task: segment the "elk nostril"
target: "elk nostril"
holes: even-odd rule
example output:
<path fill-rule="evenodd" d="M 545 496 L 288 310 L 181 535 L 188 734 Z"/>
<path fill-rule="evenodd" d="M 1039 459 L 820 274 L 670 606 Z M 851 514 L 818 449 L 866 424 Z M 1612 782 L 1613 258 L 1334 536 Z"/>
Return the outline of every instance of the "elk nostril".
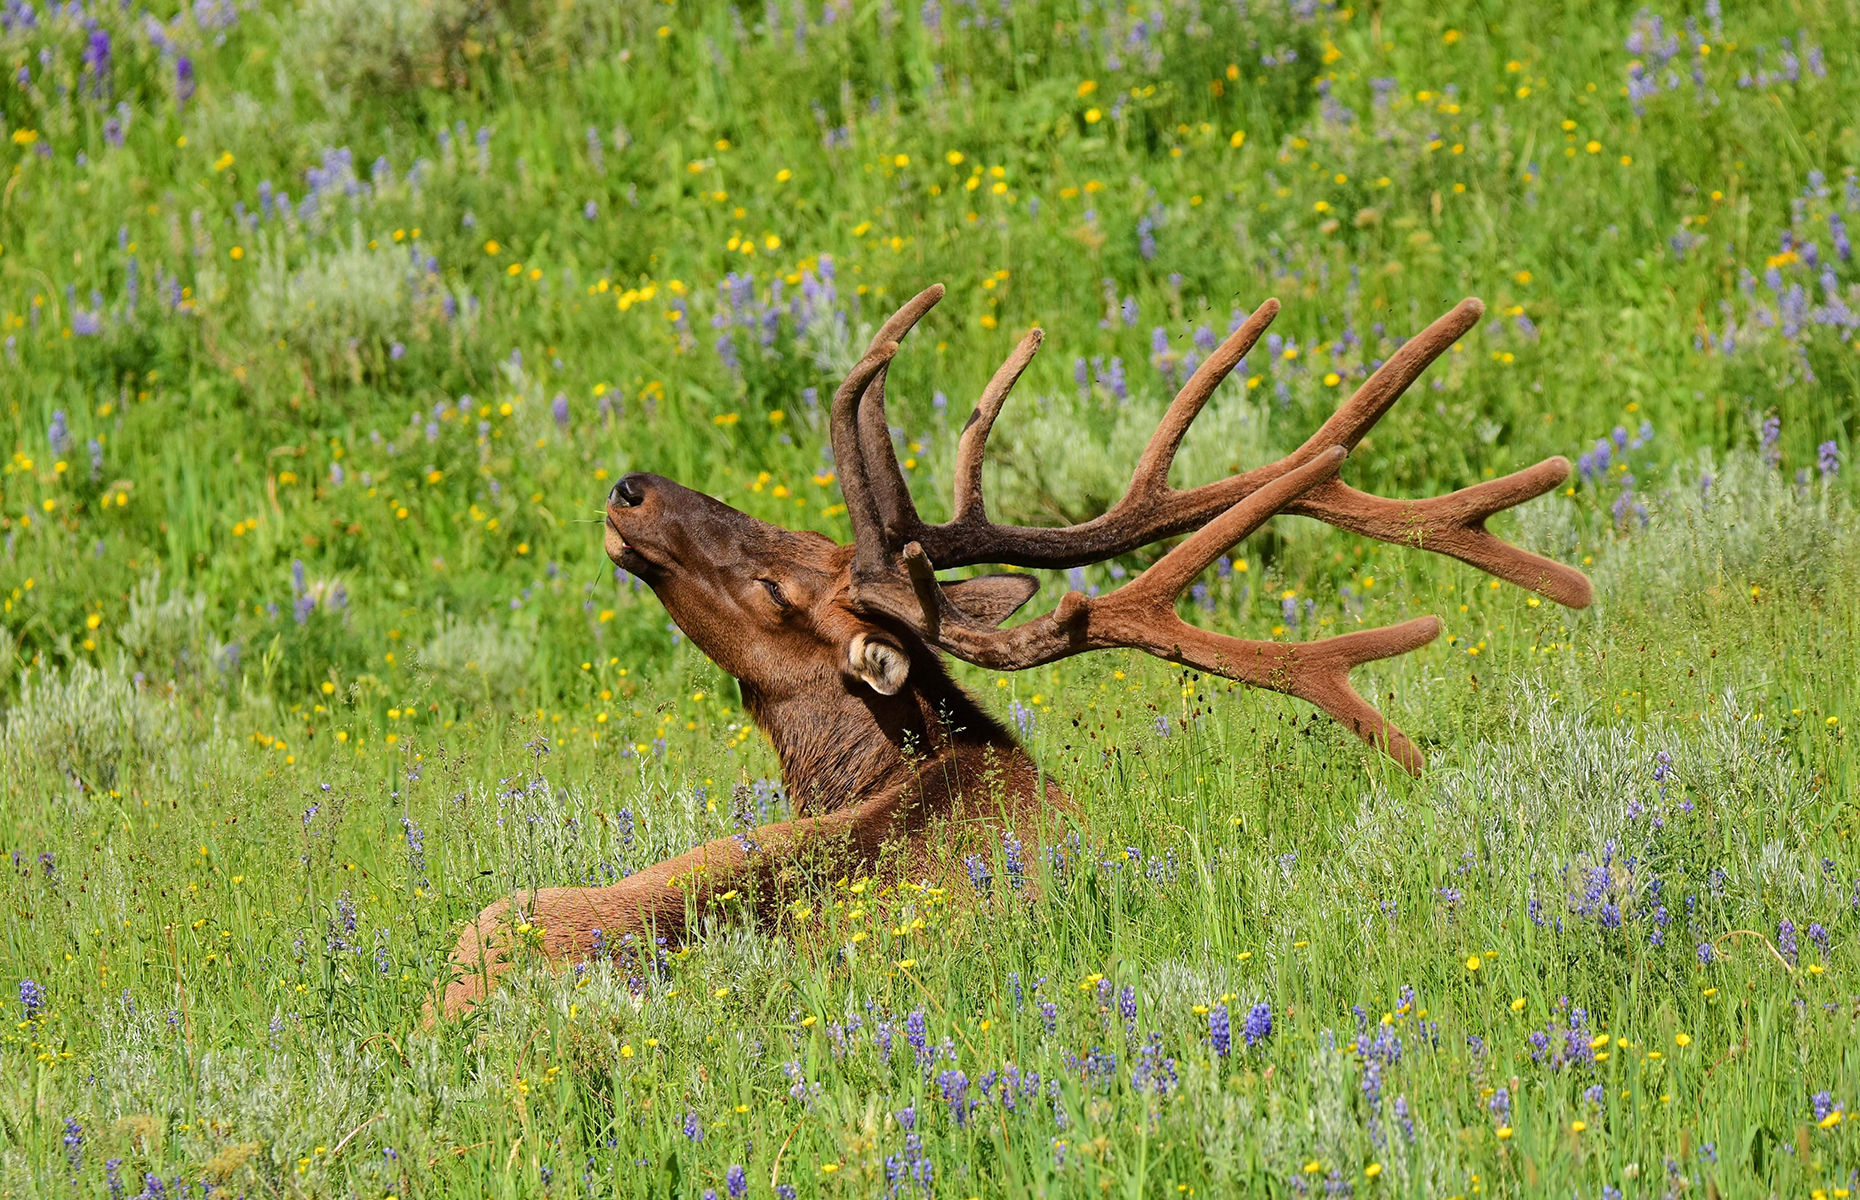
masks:
<path fill-rule="evenodd" d="M 611 505 L 618 507 L 636 507 L 644 500 L 644 489 L 637 477 L 629 475 L 618 481 L 610 492 L 609 501 Z"/>

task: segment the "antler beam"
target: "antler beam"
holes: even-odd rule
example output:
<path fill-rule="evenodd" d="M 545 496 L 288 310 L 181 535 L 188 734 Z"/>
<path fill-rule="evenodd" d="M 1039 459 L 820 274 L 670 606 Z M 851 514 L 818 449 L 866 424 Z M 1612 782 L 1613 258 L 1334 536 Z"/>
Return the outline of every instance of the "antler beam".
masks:
<path fill-rule="evenodd" d="M 891 443 L 884 405 L 885 374 L 899 341 L 944 294 L 939 285 L 920 293 L 888 320 L 833 399 L 832 432 L 835 457 L 854 533 L 853 592 L 855 603 L 916 627 L 927 640 L 966 661 L 997 670 L 1020 670 L 1095 649 L 1126 648 L 1307 700 L 1416 773 L 1423 759 L 1411 741 L 1352 689 L 1348 674 L 1356 666 L 1416 649 L 1439 635 L 1440 622 L 1431 616 L 1307 643 L 1264 642 L 1211 633 L 1183 622 L 1175 607 L 1182 591 L 1226 551 L 1280 511 L 1309 516 L 1353 532 L 1451 556 L 1575 608 L 1591 602 L 1590 581 L 1574 569 L 1514 547 L 1484 529 L 1489 516 L 1557 487 L 1568 475 L 1568 461 L 1557 456 L 1519 472 L 1441 497 L 1407 502 L 1357 492 L 1336 478 L 1343 460 L 1429 364 L 1477 322 L 1485 309 L 1478 299 L 1467 298 L 1396 352 L 1297 450 L 1270 465 L 1183 492 L 1168 487 L 1167 475 L 1184 436 L 1221 381 L 1245 358 L 1280 309 L 1269 299 L 1240 325 L 1179 391 L 1147 445 L 1122 500 L 1094 520 L 1060 529 L 996 525 L 987 519 L 981 470 L 988 435 L 1015 384 L 1041 346 L 1041 331 L 1029 332 L 992 378 L 957 443 L 952 520 L 929 526 L 917 513 Z M 948 600 L 934 571 L 988 562 L 1051 569 L 1100 561 L 1191 530 L 1190 536 L 1123 587 L 1101 598 L 1070 591 L 1047 616 L 1005 630 L 978 620 Z"/>
<path fill-rule="evenodd" d="M 1130 583 L 1100 598 L 1069 591 L 1052 613 L 1012 629 L 999 630 L 972 620 L 932 585 L 915 587 L 934 641 L 961 659 L 994 670 L 1022 670 L 1093 650 L 1131 647 L 1176 663 L 1291 695 L 1313 704 L 1415 773 L 1424 761 L 1409 739 L 1356 693 L 1349 682 L 1349 671 L 1365 663 L 1407 652 L 1436 638 L 1441 627 L 1435 617 L 1420 618 L 1387 628 L 1358 632 L 1310 643 L 1279 643 L 1219 635 L 1187 624 L 1175 611 L 1178 597 L 1215 559 L 1297 498 L 1332 479 L 1346 456 L 1341 447 L 1332 447 L 1251 494 L 1163 556 Z M 906 563 L 928 563 L 915 543 L 905 551 Z M 929 576 L 925 567 L 910 570 L 914 583 Z"/>

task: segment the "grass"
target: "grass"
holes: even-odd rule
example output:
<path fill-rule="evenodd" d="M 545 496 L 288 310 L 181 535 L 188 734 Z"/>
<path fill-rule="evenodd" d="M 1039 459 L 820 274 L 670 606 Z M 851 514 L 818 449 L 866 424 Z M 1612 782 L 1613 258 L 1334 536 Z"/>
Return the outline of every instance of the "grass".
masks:
<path fill-rule="evenodd" d="M 1860 593 L 1849 461 L 1860 381 L 1860 284 L 1845 231 L 1860 215 L 1860 28 L 1849 4 L 1652 14 L 1626 6 L 987 3 L 464 7 L 203 2 L 188 9 L 7 10 L 0 280 L 10 461 L 0 479 L 6 999 L 15 1010 L 0 1039 L 0 1192 L 162 1195 L 207 1184 L 247 1195 L 1132 1195 L 1847 1195 L 1860 1186 L 1856 822 Z M 655 469 L 767 519 L 846 537 L 819 401 L 890 307 L 934 280 L 952 292 L 898 359 L 890 391 L 920 505 L 937 516 L 967 402 L 1029 324 L 1048 342 L 998 429 L 989 487 L 1007 513 L 1049 522 L 1101 507 L 1191 357 L 1268 294 L 1286 310 L 1186 443 L 1178 483 L 1212 478 L 1298 444 L 1380 358 L 1467 293 L 1485 298 L 1488 318 L 1386 418 L 1345 467 L 1351 483 L 1392 495 L 1431 495 L 1559 453 L 1584 460 L 1570 487 L 1504 520 L 1505 533 L 1593 573 L 1597 605 L 1571 614 L 1449 563 L 1282 518 L 1203 582 L 1196 621 L 1281 639 L 1438 612 L 1450 636 L 1357 678 L 1431 760 L 1412 781 L 1297 704 L 1115 653 L 1010 677 L 962 672 L 1081 803 L 1089 833 L 1035 860 L 1037 902 L 994 877 L 955 893 L 826 882 L 774 931 L 731 924 L 655 962 L 525 971 L 468 1027 L 424 1030 L 420 1007 L 462 921 L 513 888 L 611 879 L 785 805 L 733 688 L 600 553 L 599 500 L 622 471 Z"/>

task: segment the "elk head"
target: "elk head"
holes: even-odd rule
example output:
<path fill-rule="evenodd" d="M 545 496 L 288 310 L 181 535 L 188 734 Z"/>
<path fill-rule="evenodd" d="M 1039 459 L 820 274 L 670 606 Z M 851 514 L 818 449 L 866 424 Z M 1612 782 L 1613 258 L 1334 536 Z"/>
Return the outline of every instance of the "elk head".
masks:
<path fill-rule="evenodd" d="M 1305 643 L 1258 641 L 1214 634 L 1186 624 L 1175 611 L 1179 595 L 1198 575 L 1277 512 L 1298 513 L 1374 538 L 1446 554 L 1574 608 L 1590 603 L 1590 582 L 1576 570 L 1505 543 L 1484 530 L 1486 517 L 1553 489 L 1568 476 L 1568 461 L 1556 456 L 1523 471 L 1437 498 L 1404 502 L 1356 492 L 1336 477 L 1343 460 L 1428 364 L 1478 321 L 1484 305 L 1468 298 L 1400 348 L 1305 444 L 1275 463 L 1186 491 L 1169 487 L 1167 472 L 1191 421 L 1278 314 L 1279 303 L 1269 299 L 1231 334 L 1182 387 L 1148 444 L 1124 498 L 1098 518 L 1067 528 L 1004 527 L 986 517 L 981 469 L 986 439 L 1012 388 L 1041 345 L 1041 331 L 1029 332 L 987 385 L 957 444 L 952 518 L 935 526 L 920 519 L 888 435 L 883 385 L 899 341 L 944 294 L 938 285 L 918 295 L 889 319 L 835 394 L 831 412 L 832 446 L 854 538 L 851 546 L 770 525 L 656 475 L 630 474 L 615 485 L 608 500 L 606 549 L 615 562 L 648 582 L 680 627 L 721 667 L 742 681 L 752 714 L 781 743 L 765 714 L 784 698 L 851 695 L 869 707 L 925 689 L 940 699 L 952 690 L 935 650 L 995 670 L 1019 670 L 1095 649 L 1122 647 L 1308 700 L 1415 772 L 1423 760 L 1411 742 L 1352 689 L 1347 675 L 1357 665 L 1412 650 L 1438 636 L 1439 620 L 1428 617 Z M 1186 532 L 1189 536 L 1119 590 L 1093 599 L 1071 591 L 1046 615 L 1008 630 L 999 627 L 1038 587 L 1028 575 L 996 575 L 944 582 L 936 572 L 986 564 L 1059 569 L 1107 560 Z"/>
<path fill-rule="evenodd" d="M 879 696 L 893 696 L 907 685 L 918 638 L 882 613 L 866 613 L 851 595 L 852 549 L 811 531 L 792 531 L 755 519 L 711 497 L 652 474 L 633 473 L 621 478 L 608 495 L 605 550 L 613 561 L 649 584 L 680 628 L 720 667 L 761 694 L 776 695 L 819 684 L 824 676 L 837 673 L 847 685 L 860 685 Z M 1031 577 L 1002 575 L 959 581 L 947 589 L 954 602 L 980 618 L 999 624 L 1032 595 L 1038 585 Z"/>

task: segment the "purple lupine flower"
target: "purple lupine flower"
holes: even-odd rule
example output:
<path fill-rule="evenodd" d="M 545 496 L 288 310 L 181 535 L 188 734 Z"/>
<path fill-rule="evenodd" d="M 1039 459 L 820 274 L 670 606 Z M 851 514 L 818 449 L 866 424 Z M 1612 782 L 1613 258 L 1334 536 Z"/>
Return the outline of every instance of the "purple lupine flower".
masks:
<path fill-rule="evenodd" d="M 920 1064 L 934 1057 L 934 1052 L 928 1047 L 925 1016 L 922 1009 L 915 1009 L 906 1017 L 905 1027 L 907 1041 L 915 1053 L 916 1059 Z"/>
<path fill-rule="evenodd" d="M 1228 1056 L 1231 1049 L 1230 1015 L 1225 1003 L 1216 1003 L 1209 1010 L 1209 1030 L 1211 1044 L 1217 1055 L 1224 1058 Z"/>
<path fill-rule="evenodd" d="M 966 1127 L 969 1115 L 976 1103 L 968 1098 L 969 1080 L 965 1072 L 951 1068 L 938 1074 L 936 1082 L 949 1109 L 952 1118 L 958 1127 Z"/>
<path fill-rule="evenodd" d="M 84 1131 L 82 1125 L 74 1118 L 67 1118 L 62 1141 L 65 1147 L 70 1170 L 74 1177 L 81 1171 L 83 1157 Z"/>
<path fill-rule="evenodd" d="M 593 221 L 597 219 L 598 215 L 598 206 L 596 201 L 590 199 L 584 204 L 583 211 L 584 220 Z"/>
<path fill-rule="evenodd" d="M 1139 306 L 1134 296 L 1126 296 L 1122 302 L 1121 309 L 1122 318 L 1126 326 L 1135 326 L 1139 316 Z"/>
<path fill-rule="evenodd" d="M 1110 361 L 1109 369 L 1104 381 L 1114 397 L 1120 403 L 1129 400 L 1129 391 L 1125 369 L 1122 358 L 1114 355 Z M 1134 314 L 1134 301 L 1128 301 L 1131 310 Z"/>
<path fill-rule="evenodd" d="M 1138 1059 L 1133 1068 L 1131 1084 L 1134 1090 L 1140 1092 L 1147 1090 L 1153 1091 L 1157 1096 L 1165 1096 L 1178 1082 L 1175 1059 L 1162 1055 L 1162 1033 L 1152 1032 L 1138 1055 Z"/>
<path fill-rule="evenodd" d="M 184 106 L 186 102 L 192 98 L 196 90 L 196 82 L 194 68 L 190 57 L 183 55 L 176 60 L 175 69 L 175 87 L 178 106 Z"/>
<path fill-rule="evenodd" d="M 739 1200 L 746 1195 L 748 1188 L 747 1177 L 744 1167 L 734 1164 L 728 1168 L 726 1175 L 726 1190 L 731 1200 Z"/>
<path fill-rule="evenodd" d="M 92 78 L 95 94 L 102 95 L 108 86 L 112 65 L 112 39 L 108 31 L 98 28 L 90 32 L 83 54 L 84 71 Z"/>
<path fill-rule="evenodd" d="M 552 404 L 552 415 L 557 425 L 564 430 L 568 428 L 570 419 L 569 405 L 565 394 L 558 393 Z"/>
<path fill-rule="evenodd" d="M 1820 444 L 1817 449 L 1817 464 L 1822 478 L 1827 481 L 1837 474 L 1840 468 L 1841 455 L 1837 443 L 1832 439 Z"/>
<path fill-rule="evenodd" d="M 18 991 L 19 1001 L 26 1018 L 30 1019 L 45 1007 L 47 998 L 44 990 L 41 985 L 31 978 L 22 978 Z"/>
<path fill-rule="evenodd" d="M 1025 872 L 1022 856 L 1022 844 L 1012 833 L 1004 831 L 1002 840 L 1005 868 L 1010 886 L 1015 890 L 1020 890 L 1023 884 Z"/>
<path fill-rule="evenodd" d="M 703 1130 L 701 1122 L 697 1114 L 693 1111 L 688 1111 L 685 1117 L 683 1125 L 683 1131 L 688 1140 L 694 1142 L 700 1141 L 703 1136 Z"/>
<path fill-rule="evenodd" d="M 1781 454 L 1779 443 L 1781 422 L 1779 417 L 1772 415 L 1765 419 L 1760 428 L 1760 454 L 1764 462 L 1773 469 L 1779 466 Z"/>
<path fill-rule="evenodd" d="M 1806 934 L 1812 943 L 1826 956 L 1830 946 L 1830 936 L 1824 926 L 1819 923 L 1811 923 L 1806 930 Z"/>
<path fill-rule="evenodd" d="M 971 854 L 963 860 L 970 882 L 977 892 L 984 893 L 988 891 L 992 878 L 987 860 L 978 854 Z"/>
<path fill-rule="evenodd" d="M 55 458 L 63 458 L 68 455 L 73 443 L 64 409 L 55 409 L 47 428 L 48 443 Z"/>
<path fill-rule="evenodd" d="M 1798 956 L 1796 929 L 1793 922 L 1785 918 L 1778 923 L 1777 947 L 1782 956 L 1792 965 L 1796 963 Z"/>
<path fill-rule="evenodd" d="M 1243 1027 L 1243 1038 L 1249 1048 L 1269 1038 L 1273 1028 L 1272 1015 L 1270 1005 L 1262 1001 L 1253 1006 L 1249 1012 Z"/>

